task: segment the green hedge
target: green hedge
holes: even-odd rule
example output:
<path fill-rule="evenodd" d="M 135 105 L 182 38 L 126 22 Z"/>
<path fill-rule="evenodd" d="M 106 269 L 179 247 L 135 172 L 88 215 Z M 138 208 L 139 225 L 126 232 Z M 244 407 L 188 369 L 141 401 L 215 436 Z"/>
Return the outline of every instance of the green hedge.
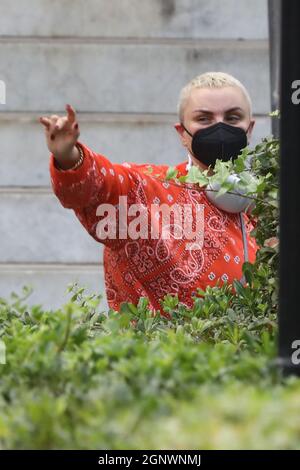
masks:
<path fill-rule="evenodd" d="M 106 313 L 99 310 L 100 296 L 88 295 L 82 286 L 69 285 L 70 301 L 57 311 L 46 311 L 40 306 L 28 307 L 26 303 L 30 290 L 24 287 L 24 297 L 13 294 L 10 299 L 0 299 L 0 339 L 6 344 L 6 364 L 0 366 L 0 449 L 190 449 L 253 448 L 292 449 L 299 448 L 300 422 L 298 416 L 300 400 L 300 381 L 295 379 L 284 380 L 275 366 L 277 321 L 278 213 L 277 191 L 278 185 L 278 142 L 266 140 L 255 149 L 252 169 L 256 180 L 244 178 L 245 184 L 256 199 L 254 214 L 258 219 L 255 235 L 261 247 L 254 265 L 245 262 L 243 269 L 247 282 L 246 287 L 235 281 L 233 289 L 225 284 L 197 292 L 190 310 L 181 304 L 176 296 L 167 295 L 162 302 L 161 311 L 154 314 L 148 308 L 148 300 L 142 297 L 137 305 L 123 303 L 119 313 L 112 310 Z M 225 181 L 226 171 L 236 171 L 245 176 L 244 153 L 234 168 L 220 169 L 220 180 Z M 158 313 L 167 313 L 168 318 Z"/>
<path fill-rule="evenodd" d="M 30 308 L 18 297 L 1 302 L 1 327 L 7 348 L 7 364 L 0 366 L 0 443 L 2 449 L 108 449 L 155 449 L 248 448 L 298 448 L 300 427 L 297 411 L 300 398 L 300 382 L 296 380 L 283 381 L 274 365 L 276 350 L 276 326 L 271 318 L 265 322 L 249 317 L 248 328 L 246 317 L 241 313 L 234 318 L 231 313 L 218 315 L 199 309 L 199 298 L 195 298 L 192 318 L 187 321 L 173 305 L 174 318 L 170 320 L 152 316 L 147 307 L 147 300 L 142 298 L 136 310 L 129 304 L 123 304 L 122 314 L 111 311 L 106 315 L 98 311 L 99 297 L 84 294 L 84 289 L 72 286 L 73 300 L 57 311 L 44 311 L 38 306 Z M 166 297 L 165 308 L 170 310 L 170 298 Z M 224 312 L 229 310 L 224 303 Z"/>

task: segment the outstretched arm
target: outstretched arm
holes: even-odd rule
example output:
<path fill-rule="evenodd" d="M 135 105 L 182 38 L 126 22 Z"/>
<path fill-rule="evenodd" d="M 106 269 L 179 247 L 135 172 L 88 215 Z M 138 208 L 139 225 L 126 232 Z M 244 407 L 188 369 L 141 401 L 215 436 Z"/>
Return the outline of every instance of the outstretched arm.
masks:
<path fill-rule="evenodd" d="M 97 241 L 101 241 L 96 235 L 96 230 L 100 217 L 97 210 L 100 205 L 118 205 L 120 196 L 129 195 L 131 203 L 139 202 L 140 197 L 138 188 L 142 186 L 142 179 L 147 178 L 146 174 L 142 176 L 133 166 L 126 163 L 122 164 L 113 164 L 104 156 L 94 152 L 86 146 L 77 141 L 79 134 L 79 129 L 75 112 L 73 108 L 67 105 L 67 116 L 61 117 L 56 115 L 40 117 L 40 122 L 44 125 L 48 147 L 51 153 L 49 166 L 52 186 L 53 190 L 63 207 L 73 209 L 76 215 L 84 227 Z M 114 243 L 107 240 L 102 243 Z"/>

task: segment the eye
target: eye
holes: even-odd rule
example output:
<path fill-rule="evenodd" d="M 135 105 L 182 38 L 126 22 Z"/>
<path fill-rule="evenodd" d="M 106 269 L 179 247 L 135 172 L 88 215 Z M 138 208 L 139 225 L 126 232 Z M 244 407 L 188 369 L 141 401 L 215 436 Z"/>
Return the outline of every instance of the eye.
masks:
<path fill-rule="evenodd" d="M 232 122 L 236 122 L 240 120 L 240 117 L 236 115 L 232 115 L 228 117 L 227 120 Z"/>
<path fill-rule="evenodd" d="M 210 118 L 206 116 L 201 116 L 197 118 L 197 121 L 202 122 L 209 122 L 210 120 Z"/>

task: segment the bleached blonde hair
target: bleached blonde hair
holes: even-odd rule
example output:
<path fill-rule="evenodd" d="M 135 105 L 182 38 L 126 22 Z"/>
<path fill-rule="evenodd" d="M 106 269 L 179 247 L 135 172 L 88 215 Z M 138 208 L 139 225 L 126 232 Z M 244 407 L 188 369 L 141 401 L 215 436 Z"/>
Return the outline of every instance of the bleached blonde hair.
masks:
<path fill-rule="evenodd" d="M 180 122 L 183 122 L 184 115 L 184 111 L 186 104 L 191 92 L 195 88 L 221 88 L 229 86 L 233 86 L 241 89 L 248 103 L 250 112 L 250 118 L 252 115 L 252 104 L 250 96 L 247 90 L 243 84 L 237 79 L 231 75 L 223 72 L 207 72 L 193 78 L 188 84 L 183 87 L 180 93 L 177 108 L 178 113 Z"/>

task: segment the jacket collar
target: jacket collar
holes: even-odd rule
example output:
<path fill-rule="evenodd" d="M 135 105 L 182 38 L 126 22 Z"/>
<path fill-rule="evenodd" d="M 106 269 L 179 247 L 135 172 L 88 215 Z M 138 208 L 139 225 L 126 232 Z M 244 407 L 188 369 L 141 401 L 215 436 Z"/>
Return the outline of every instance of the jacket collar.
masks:
<path fill-rule="evenodd" d="M 190 155 L 188 153 L 188 161 L 183 161 L 185 162 L 179 163 L 176 167 L 176 168 L 180 174 L 181 175 L 186 175 L 190 169 L 193 165 L 193 163 Z"/>

